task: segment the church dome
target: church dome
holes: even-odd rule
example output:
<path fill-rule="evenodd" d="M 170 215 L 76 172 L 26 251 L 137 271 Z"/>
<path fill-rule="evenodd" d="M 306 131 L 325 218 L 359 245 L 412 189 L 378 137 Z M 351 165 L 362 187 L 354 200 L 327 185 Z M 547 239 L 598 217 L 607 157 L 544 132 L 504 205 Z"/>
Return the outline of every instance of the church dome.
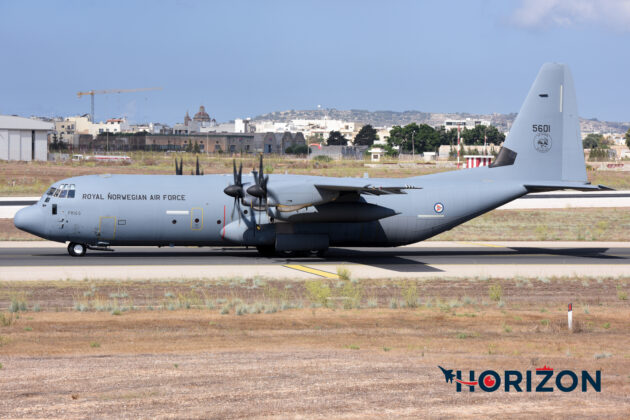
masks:
<path fill-rule="evenodd" d="M 204 106 L 200 106 L 199 111 L 194 115 L 193 120 L 197 122 L 210 122 L 211 120 L 209 114 L 205 111 L 205 107 Z"/>

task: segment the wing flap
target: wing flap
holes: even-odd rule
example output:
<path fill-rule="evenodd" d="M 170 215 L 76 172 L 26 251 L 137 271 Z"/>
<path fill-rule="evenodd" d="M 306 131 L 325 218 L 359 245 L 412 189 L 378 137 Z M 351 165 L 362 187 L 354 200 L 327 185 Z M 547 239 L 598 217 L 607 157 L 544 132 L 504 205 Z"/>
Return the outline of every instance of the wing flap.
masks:
<path fill-rule="evenodd" d="M 318 190 L 331 192 L 346 193 L 351 193 L 381 196 L 379 195 L 398 194 L 406 194 L 405 190 L 416 189 L 421 189 L 421 187 L 410 185 L 374 185 L 370 184 L 362 185 L 340 185 L 316 184 L 315 186 Z"/>

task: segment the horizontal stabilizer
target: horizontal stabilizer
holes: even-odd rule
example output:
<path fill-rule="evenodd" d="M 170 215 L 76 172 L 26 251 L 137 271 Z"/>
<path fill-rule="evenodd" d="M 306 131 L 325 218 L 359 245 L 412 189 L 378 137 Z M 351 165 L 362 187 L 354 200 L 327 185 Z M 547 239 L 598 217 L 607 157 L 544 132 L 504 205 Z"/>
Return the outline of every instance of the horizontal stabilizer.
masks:
<path fill-rule="evenodd" d="M 601 185 L 594 185 L 586 183 L 576 182 L 538 182 L 534 185 L 530 184 L 524 186 L 530 193 L 535 192 L 540 192 L 560 190 L 567 189 L 583 191 L 606 191 L 615 190 L 612 188 Z"/>

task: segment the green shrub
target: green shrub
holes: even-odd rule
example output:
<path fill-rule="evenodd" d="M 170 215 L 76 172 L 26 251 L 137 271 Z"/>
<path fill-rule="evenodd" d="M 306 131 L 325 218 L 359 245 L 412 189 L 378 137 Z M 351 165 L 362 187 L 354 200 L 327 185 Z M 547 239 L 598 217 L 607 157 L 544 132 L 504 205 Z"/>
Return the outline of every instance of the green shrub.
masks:
<path fill-rule="evenodd" d="M 315 157 L 314 156 L 313 161 L 319 162 L 326 163 L 332 162 L 330 161 L 334 160 L 330 157 L 326 155 L 319 155 Z"/>
<path fill-rule="evenodd" d="M 307 292 L 308 298 L 311 302 L 320 304 L 323 307 L 327 307 L 329 303 L 329 299 L 331 295 L 331 290 L 329 285 L 319 280 L 312 281 L 306 281 L 305 286 Z"/>
<path fill-rule="evenodd" d="M 339 278 L 340 279 L 344 281 L 350 280 L 351 273 L 350 270 L 345 267 L 338 267 L 337 270 L 337 274 Z"/>
<path fill-rule="evenodd" d="M 5 327 L 10 326 L 13 324 L 14 320 L 13 312 L 5 315 L 5 313 L 0 313 L 0 324 Z"/>
<path fill-rule="evenodd" d="M 503 293 L 502 287 L 500 284 L 496 283 L 489 286 L 489 298 L 494 301 L 498 302 L 502 299 Z"/>
<path fill-rule="evenodd" d="M 402 296 L 405 306 L 410 308 L 414 308 L 418 306 L 418 295 L 416 282 L 412 281 L 408 281 L 402 291 Z"/>
<path fill-rule="evenodd" d="M 27 309 L 27 304 L 25 299 L 23 295 L 15 295 L 10 298 L 10 302 L 9 311 L 13 313 L 16 313 L 22 311 L 26 311 Z"/>
<path fill-rule="evenodd" d="M 344 309 L 360 308 L 360 306 L 363 294 L 363 289 L 360 284 L 355 284 L 350 281 L 345 281 L 343 287 L 337 291 L 339 297 L 343 298 L 343 302 Z"/>

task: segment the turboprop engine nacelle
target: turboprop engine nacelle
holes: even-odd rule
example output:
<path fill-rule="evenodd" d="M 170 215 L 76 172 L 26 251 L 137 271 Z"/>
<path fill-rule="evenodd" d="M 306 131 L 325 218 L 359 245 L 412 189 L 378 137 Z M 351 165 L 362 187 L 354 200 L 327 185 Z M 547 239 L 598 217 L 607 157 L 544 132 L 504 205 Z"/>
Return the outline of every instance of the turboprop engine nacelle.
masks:
<path fill-rule="evenodd" d="M 271 245 L 275 243 L 276 233 L 275 225 L 271 224 L 252 226 L 251 224 L 235 221 L 228 224 L 222 228 L 221 235 L 223 239 L 237 244 L 244 245 L 258 246 L 263 245 Z"/>

